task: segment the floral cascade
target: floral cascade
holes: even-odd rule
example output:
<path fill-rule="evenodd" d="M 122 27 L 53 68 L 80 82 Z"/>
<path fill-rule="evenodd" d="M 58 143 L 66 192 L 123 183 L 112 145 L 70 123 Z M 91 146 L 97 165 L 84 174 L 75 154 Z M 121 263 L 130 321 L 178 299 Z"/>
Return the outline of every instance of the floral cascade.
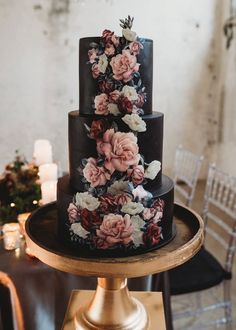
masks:
<path fill-rule="evenodd" d="M 85 192 L 77 192 L 69 206 L 68 211 L 71 240 L 83 245 L 88 245 L 90 249 L 136 249 L 143 246 L 151 248 L 157 245 L 162 240 L 162 229 L 160 224 L 163 216 L 164 202 L 161 198 L 154 198 L 150 192 L 144 189 L 145 184 L 150 180 L 154 180 L 161 168 L 161 164 L 158 160 L 154 160 L 150 163 L 146 163 L 144 157 L 139 153 L 138 134 L 146 131 L 146 123 L 142 118 L 143 112 L 142 107 L 146 100 L 145 88 L 142 83 L 139 71 L 140 65 L 137 61 L 137 55 L 145 48 L 135 33 L 131 30 L 133 19 L 129 18 L 121 21 L 122 37 L 118 37 L 108 30 L 103 31 L 99 44 L 93 42 L 88 52 L 89 62 L 93 78 L 97 80 L 99 93 L 95 97 L 94 102 L 95 114 L 105 117 L 94 119 L 90 127 L 84 125 L 89 138 L 94 140 L 97 152 L 97 158 L 91 157 L 83 159 L 79 171 Z M 128 127 L 128 132 L 120 132 L 113 116 L 119 116 Z"/>

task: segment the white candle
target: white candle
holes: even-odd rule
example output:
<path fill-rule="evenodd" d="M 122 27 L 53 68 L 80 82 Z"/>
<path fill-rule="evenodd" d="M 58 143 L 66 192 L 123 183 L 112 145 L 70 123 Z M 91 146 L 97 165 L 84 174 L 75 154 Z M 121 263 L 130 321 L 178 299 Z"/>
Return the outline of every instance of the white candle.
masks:
<path fill-rule="evenodd" d="M 58 168 L 57 164 L 53 163 L 51 164 L 43 164 L 39 166 L 39 173 L 41 185 L 43 182 L 50 181 L 56 181 L 58 177 Z"/>
<path fill-rule="evenodd" d="M 49 141 L 47 140 L 43 140 L 43 139 L 41 140 L 36 140 L 34 144 L 34 149 L 33 156 L 37 165 L 39 165 L 47 163 L 52 163 L 52 147 Z"/>
<path fill-rule="evenodd" d="M 42 200 L 42 204 L 46 204 L 52 202 L 56 200 L 57 190 L 57 181 L 45 181 L 47 182 L 43 182 L 41 186 Z"/>

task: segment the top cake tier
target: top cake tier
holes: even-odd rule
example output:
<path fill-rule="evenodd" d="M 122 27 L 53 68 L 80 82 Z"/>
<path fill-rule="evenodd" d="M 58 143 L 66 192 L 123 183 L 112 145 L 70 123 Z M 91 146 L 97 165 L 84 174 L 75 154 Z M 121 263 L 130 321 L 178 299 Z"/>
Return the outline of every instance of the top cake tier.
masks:
<path fill-rule="evenodd" d="M 149 39 L 139 38 L 132 42 L 127 41 L 124 37 L 117 37 L 111 34 L 104 37 L 90 37 L 80 39 L 79 46 L 79 103 L 80 115 L 122 115 L 132 113 L 137 113 L 140 115 L 152 114 L 152 96 L 153 74 L 153 41 Z"/>

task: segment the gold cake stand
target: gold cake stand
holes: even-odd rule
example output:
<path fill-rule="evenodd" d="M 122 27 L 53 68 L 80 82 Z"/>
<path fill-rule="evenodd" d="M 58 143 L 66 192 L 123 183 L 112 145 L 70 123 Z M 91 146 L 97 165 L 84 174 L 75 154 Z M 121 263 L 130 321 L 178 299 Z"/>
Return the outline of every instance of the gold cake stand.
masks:
<path fill-rule="evenodd" d="M 161 327 L 158 318 L 154 319 L 149 312 L 149 309 L 153 311 L 153 306 L 149 305 L 151 300 L 154 305 L 158 305 L 158 298 L 157 293 L 144 292 L 136 293 L 130 293 L 127 286 L 127 278 L 137 277 L 164 272 L 185 262 L 195 255 L 200 248 L 203 242 L 203 222 L 200 216 L 190 209 L 175 203 L 174 212 L 174 223 L 176 227 L 176 235 L 171 242 L 159 249 L 139 255 L 121 258 L 94 258 L 80 257 L 72 254 L 61 246 L 57 240 L 56 217 L 56 204 L 52 203 L 38 209 L 26 222 L 26 238 L 27 244 L 33 254 L 43 262 L 59 270 L 78 275 L 87 276 L 93 276 L 97 277 L 97 287 L 95 292 L 74 292 L 71 298 L 71 310 L 68 310 L 66 319 L 64 322 L 63 329 L 90 330 L 106 329 L 107 330 L 123 330 L 166 329 Z M 149 299 L 149 303 L 145 303 L 145 299 L 149 298 L 153 295 L 157 295 L 153 298 L 157 300 Z"/>

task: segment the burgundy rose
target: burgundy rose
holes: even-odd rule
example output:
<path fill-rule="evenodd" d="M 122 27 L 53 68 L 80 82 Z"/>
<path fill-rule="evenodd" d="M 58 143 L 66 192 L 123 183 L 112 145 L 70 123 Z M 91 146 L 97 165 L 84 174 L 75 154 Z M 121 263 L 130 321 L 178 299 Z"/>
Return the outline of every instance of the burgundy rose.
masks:
<path fill-rule="evenodd" d="M 164 200 L 163 200 L 159 198 L 157 199 L 156 199 L 152 205 L 152 207 L 159 211 L 163 211 L 165 203 Z"/>
<path fill-rule="evenodd" d="M 126 97 L 122 95 L 118 100 L 118 107 L 120 112 L 124 114 L 127 114 L 132 113 L 133 109 L 133 105 L 131 101 Z"/>
<path fill-rule="evenodd" d="M 131 202 L 131 197 L 127 194 L 119 194 L 115 196 L 115 200 L 118 205 L 123 205 L 129 202 Z"/>
<path fill-rule="evenodd" d="M 104 166 L 108 169 L 111 174 L 116 170 L 123 172 L 127 171 L 130 166 L 137 165 L 140 159 L 139 150 L 137 142 L 137 137 L 132 133 L 115 132 L 114 129 L 110 129 L 105 132 L 103 136 L 103 140 L 97 142 L 97 149 L 98 153 L 105 156 L 105 161 Z"/>
<path fill-rule="evenodd" d="M 116 196 L 115 196 L 111 194 L 107 193 L 99 197 L 100 205 L 99 207 L 102 213 L 107 214 L 113 212 L 115 212 L 115 210 L 117 207 L 117 205 Z"/>
<path fill-rule="evenodd" d="M 96 140 L 102 138 L 102 137 L 104 133 L 109 127 L 109 122 L 108 124 L 107 120 L 93 120 L 90 130 L 90 137 Z"/>
<path fill-rule="evenodd" d="M 134 231 L 134 226 L 133 228 L 132 222 L 129 215 L 127 214 L 123 217 L 120 215 L 110 213 L 110 214 L 104 216 L 103 221 L 99 229 L 96 230 L 96 232 L 98 237 L 104 240 L 104 244 L 99 248 L 104 248 L 111 247 L 117 244 L 121 244 L 126 245 L 133 241 L 132 236 L 132 235 Z"/>
<path fill-rule="evenodd" d="M 78 212 L 78 208 L 72 203 L 70 203 L 68 208 L 67 210 L 69 218 L 69 221 L 71 224 L 75 222 L 78 218 L 79 213 Z"/>
<path fill-rule="evenodd" d="M 103 186 L 106 184 L 107 180 L 110 180 L 111 175 L 110 174 L 103 166 L 97 166 L 97 164 L 96 159 L 95 159 L 91 157 L 89 159 L 88 157 L 87 163 L 83 170 L 83 174 L 86 180 L 90 183 L 92 187 Z"/>
<path fill-rule="evenodd" d="M 102 33 L 102 38 L 105 43 L 106 43 L 110 42 L 112 37 L 114 34 L 115 33 L 109 30 L 105 29 Z"/>
<path fill-rule="evenodd" d="M 161 238 L 161 231 L 160 227 L 157 224 L 151 223 L 150 224 L 147 228 L 147 229 L 143 235 L 143 239 L 144 243 L 147 247 L 152 247 L 158 244 Z"/>
<path fill-rule="evenodd" d="M 127 172 L 128 176 L 131 177 L 132 181 L 135 185 L 137 185 L 141 184 L 144 178 L 144 167 L 141 165 L 136 165 L 135 167 L 134 165 L 132 169 L 128 169 Z"/>
<path fill-rule="evenodd" d="M 104 81 L 100 81 L 99 84 L 99 90 L 103 93 L 109 94 L 113 87 L 113 85 L 111 81 L 107 81 L 103 80 Z"/>
<path fill-rule="evenodd" d="M 136 56 L 137 55 L 139 54 L 141 48 L 142 49 L 143 49 L 143 45 L 139 42 L 138 41 L 134 41 L 130 43 L 129 46 L 130 52 L 131 54 Z"/>
<path fill-rule="evenodd" d="M 90 211 L 85 208 L 81 210 L 79 216 L 80 214 L 80 218 L 81 224 L 82 226 L 85 230 L 90 231 L 93 229 L 99 228 L 102 222 L 102 219 L 99 214 L 95 211 Z"/>

